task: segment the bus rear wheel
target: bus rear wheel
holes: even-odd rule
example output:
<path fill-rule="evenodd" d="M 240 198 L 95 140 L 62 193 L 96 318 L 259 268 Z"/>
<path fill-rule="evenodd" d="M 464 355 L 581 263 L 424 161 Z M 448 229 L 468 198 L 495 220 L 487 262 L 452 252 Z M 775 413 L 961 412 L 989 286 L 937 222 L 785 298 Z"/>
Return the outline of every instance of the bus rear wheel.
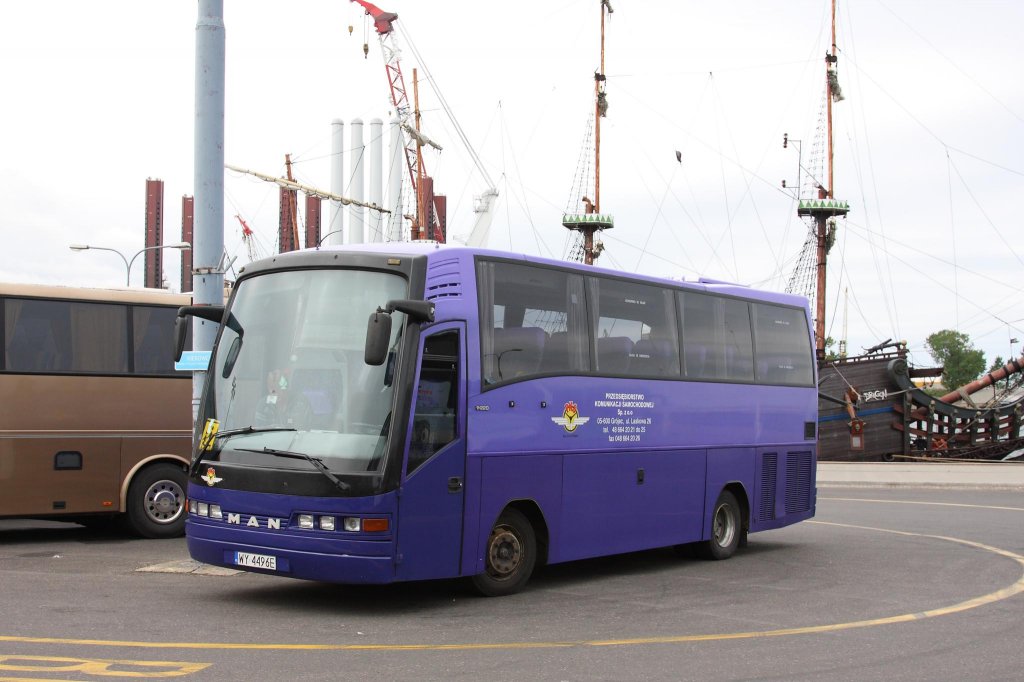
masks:
<path fill-rule="evenodd" d="M 530 578 L 536 563 L 537 547 L 535 531 L 526 517 L 516 509 L 506 509 L 500 516 L 491 531 L 485 549 L 485 571 L 471 578 L 476 590 L 484 596 L 502 596 L 515 593 L 522 589 Z"/>
<path fill-rule="evenodd" d="M 740 507 L 734 495 L 729 490 L 723 490 L 715 503 L 712 516 L 711 536 L 702 547 L 702 553 L 706 558 L 714 560 L 722 560 L 727 559 L 733 555 L 740 543 L 743 532 Z"/>
<path fill-rule="evenodd" d="M 128 526 L 138 535 L 149 538 L 168 538 L 180 536 L 184 533 L 185 515 L 185 489 L 188 481 L 184 467 L 168 463 L 157 463 L 146 467 L 136 474 L 129 487 L 126 504 Z"/>

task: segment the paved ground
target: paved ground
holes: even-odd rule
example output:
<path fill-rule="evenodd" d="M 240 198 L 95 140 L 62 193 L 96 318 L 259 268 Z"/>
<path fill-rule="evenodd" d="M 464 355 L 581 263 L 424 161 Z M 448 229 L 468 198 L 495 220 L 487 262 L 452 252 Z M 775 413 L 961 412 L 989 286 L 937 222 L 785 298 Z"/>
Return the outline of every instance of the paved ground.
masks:
<path fill-rule="evenodd" d="M 928 487 L 951 488 L 976 488 L 1024 490 L 1024 461 L 1011 463 L 997 462 L 963 462 L 959 463 L 917 462 L 910 463 L 886 462 L 866 463 L 824 462 L 818 464 L 818 485 L 822 487 Z"/>
<path fill-rule="evenodd" d="M 168 678 L 187 680 L 371 679 L 406 680 L 1020 680 L 1020 625 L 1024 616 L 1024 495 L 1017 490 L 879 487 L 870 489 L 821 487 L 815 521 L 754 536 L 745 550 L 727 562 L 707 562 L 661 550 L 548 567 L 519 595 L 497 599 L 476 598 L 457 580 L 356 589 L 249 574 L 190 572 L 183 541 L 134 540 L 72 526 L 0 520 L 0 680 L 84 680 Z M 140 571 L 155 565 L 179 572 Z"/>

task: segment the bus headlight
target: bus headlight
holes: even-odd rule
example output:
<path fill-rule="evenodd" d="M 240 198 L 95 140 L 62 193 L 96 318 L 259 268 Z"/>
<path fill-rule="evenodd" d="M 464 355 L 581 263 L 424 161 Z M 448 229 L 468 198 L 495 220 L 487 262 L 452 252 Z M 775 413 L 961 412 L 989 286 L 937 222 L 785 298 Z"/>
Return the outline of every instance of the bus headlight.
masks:
<path fill-rule="evenodd" d="M 301 529 L 314 529 L 314 516 L 310 514 L 298 514 L 298 527 Z"/>
<path fill-rule="evenodd" d="M 198 502 L 197 508 L 197 512 L 199 516 L 209 516 L 209 507 L 208 503 L 202 502 Z"/>
<path fill-rule="evenodd" d="M 209 514 L 211 518 L 216 519 L 222 519 L 223 517 L 222 510 L 220 506 L 221 505 L 211 504 L 209 508 Z"/>
<path fill-rule="evenodd" d="M 193 499 L 188 500 L 189 506 L 189 512 L 193 514 L 197 514 L 197 501 Z"/>
<path fill-rule="evenodd" d="M 361 529 L 361 519 L 358 517 L 345 517 L 343 520 L 343 527 L 345 531 L 355 532 L 359 532 Z"/>
<path fill-rule="evenodd" d="M 320 526 L 321 530 L 330 531 L 335 530 L 335 518 L 332 516 L 320 516 Z"/>

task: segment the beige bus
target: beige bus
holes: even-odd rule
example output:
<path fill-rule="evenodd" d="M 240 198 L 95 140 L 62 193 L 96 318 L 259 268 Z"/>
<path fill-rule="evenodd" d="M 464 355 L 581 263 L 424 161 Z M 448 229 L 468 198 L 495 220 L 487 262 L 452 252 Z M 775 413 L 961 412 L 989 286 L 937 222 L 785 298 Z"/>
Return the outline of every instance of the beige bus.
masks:
<path fill-rule="evenodd" d="M 118 516 L 137 534 L 147 537 L 170 537 L 183 534 L 186 479 L 191 443 L 191 373 L 173 370 L 173 324 L 178 306 L 188 305 L 191 297 L 157 290 L 110 290 L 22 284 L 0 284 L 0 338 L 4 351 L 0 359 L 0 518 L 23 517 L 76 521 L 88 525 Z"/>

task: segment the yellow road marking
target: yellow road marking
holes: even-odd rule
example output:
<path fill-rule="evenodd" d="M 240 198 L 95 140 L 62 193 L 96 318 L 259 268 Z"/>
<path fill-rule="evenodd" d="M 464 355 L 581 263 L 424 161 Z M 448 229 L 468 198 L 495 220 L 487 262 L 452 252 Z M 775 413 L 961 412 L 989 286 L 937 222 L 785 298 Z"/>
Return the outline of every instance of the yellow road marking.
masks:
<path fill-rule="evenodd" d="M 917 612 L 878 618 L 822 625 L 757 631 L 617 639 L 539 642 L 507 642 L 446 644 L 281 644 L 190 642 L 152 642 L 36 637 L 0 636 L 0 642 L 162 649 L 220 650 L 329 651 L 425 651 L 529 649 L 683 643 L 776 637 L 834 632 L 853 629 L 917 621 L 962 612 L 1010 598 L 1024 592 L 1024 570 L 1021 576 L 1007 587 L 948 606 Z M 809 520 L 810 524 L 879 532 L 910 537 L 920 537 L 950 542 L 995 554 L 1014 561 L 1024 569 L 1024 556 L 986 544 L 953 537 L 855 525 Z"/>
<path fill-rule="evenodd" d="M 893 500 L 862 498 L 830 497 L 820 497 L 819 495 L 818 500 L 861 502 L 883 503 L 913 505 L 937 506 L 948 507 L 982 509 L 1024 512 L 1024 508 L 1018 507 L 997 506 L 991 505 L 980 505 L 960 503 L 931 502 L 923 501 L 899 500 Z"/>
<path fill-rule="evenodd" d="M 0 682 L 87 682 L 84 680 L 70 680 L 66 678 L 26 678 L 4 677 L 0 677 Z"/>
<path fill-rule="evenodd" d="M 107 677 L 159 678 L 177 677 L 192 674 L 208 667 L 212 664 L 174 661 L 148 661 L 124 659 L 95 659 L 7 654 L 0 654 L 0 671 L 56 673 L 83 673 L 89 675 Z M 0 678 L 0 680 L 12 680 L 18 678 Z"/>

